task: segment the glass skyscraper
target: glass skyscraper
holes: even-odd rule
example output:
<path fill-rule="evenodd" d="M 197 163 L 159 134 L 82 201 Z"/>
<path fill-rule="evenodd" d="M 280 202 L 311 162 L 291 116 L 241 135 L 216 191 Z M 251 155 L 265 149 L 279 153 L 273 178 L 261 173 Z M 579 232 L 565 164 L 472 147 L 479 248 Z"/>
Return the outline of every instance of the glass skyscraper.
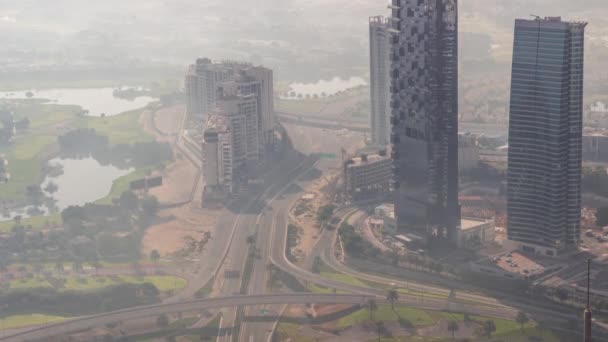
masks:
<path fill-rule="evenodd" d="M 563 21 L 558 17 L 517 20 L 515 24 L 510 109 L 508 175 L 508 239 L 517 242 L 524 250 L 554 256 L 577 245 L 580 233 L 581 194 L 583 72 L 585 23 Z"/>
<path fill-rule="evenodd" d="M 378 16 L 369 18 L 370 44 L 370 84 L 371 106 L 371 114 L 370 119 L 372 144 L 385 147 L 389 143 L 391 129 L 390 124 L 390 45 L 390 20 L 381 16 Z"/>
<path fill-rule="evenodd" d="M 392 0 L 392 38 L 391 64 L 392 150 L 395 168 L 395 208 L 399 229 L 424 231 L 447 237 L 455 242 L 457 230 L 460 225 L 460 208 L 458 202 L 458 31 L 457 0 Z"/>

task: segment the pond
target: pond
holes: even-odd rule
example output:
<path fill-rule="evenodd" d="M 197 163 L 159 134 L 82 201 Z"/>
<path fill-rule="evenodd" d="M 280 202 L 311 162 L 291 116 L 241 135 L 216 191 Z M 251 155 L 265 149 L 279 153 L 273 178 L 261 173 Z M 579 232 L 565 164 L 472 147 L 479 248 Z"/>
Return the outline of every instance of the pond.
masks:
<path fill-rule="evenodd" d="M 114 88 L 93 88 L 85 89 L 75 88 L 73 89 L 60 89 L 30 90 L 33 94 L 33 98 L 40 99 L 47 99 L 52 103 L 63 105 L 77 105 L 89 111 L 88 115 L 93 116 L 100 116 L 104 114 L 107 116 L 112 116 L 144 107 L 157 99 L 146 96 L 140 96 L 133 99 L 125 99 L 114 96 Z M 0 92 L 0 99 L 23 99 L 27 98 L 26 94 L 29 90 L 23 90 L 19 91 L 14 91 Z"/>
<path fill-rule="evenodd" d="M 281 95 L 281 99 L 293 99 L 318 96 L 319 97 L 331 96 L 346 90 L 367 84 L 363 78 L 357 77 L 352 77 L 345 79 L 339 77 L 335 77 L 329 80 L 320 80 L 315 83 L 293 83 L 289 85 L 290 89 L 287 93 Z"/>
<path fill-rule="evenodd" d="M 113 181 L 132 172 L 132 169 L 120 169 L 111 165 L 102 165 L 96 160 L 90 157 L 83 159 L 51 159 L 48 164 L 59 164 L 63 170 L 63 173 L 56 177 L 47 176 L 40 187 L 45 190 L 51 182 L 57 186 L 57 191 L 51 194 L 44 190 L 46 195 L 55 199 L 58 209 L 62 210 L 70 206 L 79 205 L 83 205 L 87 203 L 94 202 L 108 195 L 113 185 Z"/>
<path fill-rule="evenodd" d="M 48 162 L 55 169 L 61 169 L 62 171 L 58 176 L 47 176 L 41 185 L 45 196 L 52 197 L 55 201 L 55 208 L 60 211 L 70 206 L 79 206 L 96 201 L 103 198 L 109 194 L 115 180 L 132 172 L 134 169 L 120 169 L 111 165 L 102 165 L 96 160 L 90 157 L 82 159 L 53 159 Z M 20 216 L 26 218 L 33 216 L 35 211 L 39 211 L 34 215 L 46 215 L 51 211 L 44 205 L 37 208 L 32 206 L 17 209 L 11 212 L 5 213 L 0 217 L 0 221 L 7 221 L 11 220 L 16 216 Z M 50 187 L 47 186 L 51 183 L 55 184 L 55 191 L 49 192 Z"/>

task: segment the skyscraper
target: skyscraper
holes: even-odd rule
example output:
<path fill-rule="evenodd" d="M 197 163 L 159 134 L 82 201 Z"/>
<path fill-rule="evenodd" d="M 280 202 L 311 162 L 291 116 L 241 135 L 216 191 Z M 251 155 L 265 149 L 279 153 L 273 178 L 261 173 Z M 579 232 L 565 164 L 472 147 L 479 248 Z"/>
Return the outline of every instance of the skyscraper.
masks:
<path fill-rule="evenodd" d="M 392 14 L 391 91 L 393 156 L 395 167 L 396 192 L 395 207 L 399 228 L 424 230 L 446 236 L 454 242 L 460 222 L 460 208 L 458 202 L 458 55 L 457 0 L 392 0 Z"/>
<path fill-rule="evenodd" d="M 558 16 L 528 20 L 516 20 L 513 59 L 510 110 L 508 172 L 508 238 L 516 242 L 526 251 L 552 255 L 576 246 L 580 233 L 582 140 L 583 63 L 584 55 L 584 31 L 587 23 L 562 21 Z"/>
<path fill-rule="evenodd" d="M 390 53 L 391 49 L 390 40 L 390 23 L 388 19 L 381 16 L 377 16 L 369 18 L 370 45 L 370 84 L 371 106 L 371 136 L 373 145 L 385 146 L 389 144 L 391 128 L 390 123 Z"/>

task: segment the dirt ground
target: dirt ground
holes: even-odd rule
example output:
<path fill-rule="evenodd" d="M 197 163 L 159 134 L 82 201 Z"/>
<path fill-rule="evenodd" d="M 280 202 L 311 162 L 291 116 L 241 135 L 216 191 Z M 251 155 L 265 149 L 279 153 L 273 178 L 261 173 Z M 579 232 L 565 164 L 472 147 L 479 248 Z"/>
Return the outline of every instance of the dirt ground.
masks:
<path fill-rule="evenodd" d="M 337 177 L 337 172 L 326 171 L 328 172 L 318 179 L 310 186 L 306 188 L 306 192 L 304 196 L 298 200 L 292 208 L 291 212 L 295 220 L 294 224 L 301 228 L 298 243 L 295 249 L 294 255 L 299 256 L 303 256 L 308 254 L 318 240 L 318 236 L 320 232 L 320 227 L 316 219 L 319 208 L 326 205 L 330 204 L 330 199 L 323 190 L 329 184 Z"/>
<path fill-rule="evenodd" d="M 354 132 L 345 132 L 319 128 L 299 126 L 288 124 L 283 124 L 288 133 L 294 145 L 300 151 L 306 154 L 315 153 L 323 153 L 334 154 L 339 160 L 341 157 L 341 149 L 344 148 L 350 155 L 357 150 L 364 147 L 366 138 L 365 134 Z"/>
<path fill-rule="evenodd" d="M 142 244 L 142 255 L 148 255 L 153 250 L 157 250 L 164 258 L 182 250 L 186 245 L 186 238 L 190 237 L 196 240 L 201 239 L 204 232 L 213 232 L 216 223 L 217 211 L 200 209 L 200 202 L 195 199 L 192 203 L 188 203 L 176 208 L 164 209 L 159 213 L 160 223 L 147 228 Z M 149 190 L 150 194 L 156 196 L 161 204 L 174 204 L 189 201 L 195 181 L 199 171 L 192 163 L 174 150 L 176 158 L 174 162 L 166 167 L 163 171 L 163 186 Z M 148 111 L 144 112 L 140 120 L 148 133 L 154 136 L 157 141 L 165 141 L 173 144 L 176 135 L 179 131 L 182 121 L 184 110 L 183 105 L 160 109 L 155 113 Z"/>
<path fill-rule="evenodd" d="M 157 197 L 161 203 L 166 204 L 180 203 L 189 200 L 192 191 L 192 187 L 198 175 L 198 171 L 194 165 L 190 161 L 185 158 L 177 156 L 176 161 L 170 165 L 162 172 L 163 180 L 163 186 L 156 188 L 149 189 L 149 194 Z"/>
<path fill-rule="evenodd" d="M 216 223 L 216 212 L 202 209 L 193 208 L 188 204 L 178 208 L 162 210 L 158 215 L 162 218 L 167 219 L 167 222 L 155 225 L 147 229 L 143 241 L 143 251 L 144 255 L 148 255 L 152 250 L 157 250 L 164 257 L 180 251 L 185 245 L 185 238 L 190 237 L 196 239 L 200 239 L 205 232 L 210 232 L 213 236 Z"/>
<path fill-rule="evenodd" d="M 157 141 L 173 143 L 181 125 L 184 111 L 184 107 L 180 105 L 180 106 L 167 107 L 154 112 L 148 110 L 144 112 L 140 118 L 140 121 L 145 131 L 154 136 Z"/>

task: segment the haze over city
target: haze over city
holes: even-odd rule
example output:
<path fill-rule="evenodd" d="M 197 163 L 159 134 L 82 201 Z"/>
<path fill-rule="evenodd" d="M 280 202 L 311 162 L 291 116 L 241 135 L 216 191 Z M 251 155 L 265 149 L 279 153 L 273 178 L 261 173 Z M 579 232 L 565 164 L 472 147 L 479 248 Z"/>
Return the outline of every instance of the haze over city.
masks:
<path fill-rule="evenodd" d="M 0 341 L 217 341 L 221 342 L 398 341 L 440 342 L 449 341 L 608 341 L 608 52 L 608 4 L 603 0 L 172 0 L 90 1 L 0 0 Z"/>

